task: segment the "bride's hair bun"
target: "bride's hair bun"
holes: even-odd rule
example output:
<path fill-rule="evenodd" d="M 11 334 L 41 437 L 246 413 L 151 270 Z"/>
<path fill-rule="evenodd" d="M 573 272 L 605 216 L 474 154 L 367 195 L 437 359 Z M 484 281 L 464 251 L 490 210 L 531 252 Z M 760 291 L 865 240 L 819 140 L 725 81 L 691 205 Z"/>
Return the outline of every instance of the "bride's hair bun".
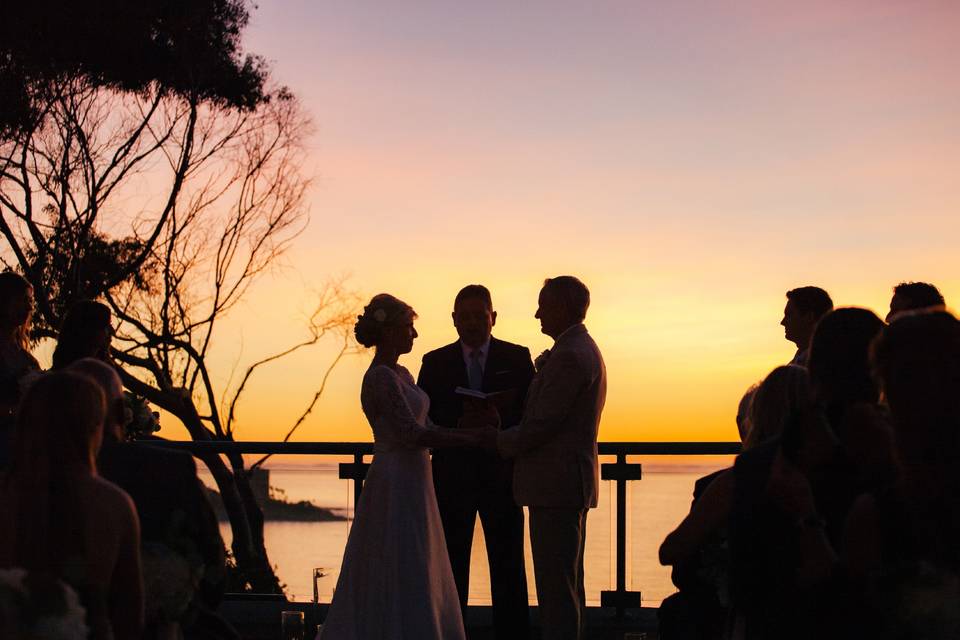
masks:
<path fill-rule="evenodd" d="M 355 323 L 354 332 L 357 342 L 365 347 L 373 347 L 379 344 L 385 327 L 394 326 L 416 317 L 416 313 L 408 304 L 389 294 L 382 293 L 373 297 Z"/>

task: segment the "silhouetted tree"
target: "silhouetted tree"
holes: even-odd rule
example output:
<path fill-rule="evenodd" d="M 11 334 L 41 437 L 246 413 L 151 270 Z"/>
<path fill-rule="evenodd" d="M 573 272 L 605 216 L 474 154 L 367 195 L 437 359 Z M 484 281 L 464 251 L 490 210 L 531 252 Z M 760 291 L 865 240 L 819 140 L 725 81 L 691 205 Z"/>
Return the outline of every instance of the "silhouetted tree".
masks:
<path fill-rule="evenodd" d="M 132 94 L 76 77 L 50 83 L 38 118 L 30 128 L 13 130 L 0 143 L 0 236 L 0 260 L 24 274 L 34 287 L 38 306 L 35 324 L 38 337 L 55 337 L 65 310 L 77 299 L 102 297 L 112 308 L 119 321 L 113 353 L 128 388 L 178 418 L 195 440 L 233 440 L 237 404 L 253 372 L 287 354 L 336 334 L 342 348 L 331 367 L 352 347 L 350 331 L 356 301 L 335 283 L 322 293 L 304 341 L 252 365 L 236 388 L 217 388 L 205 361 L 217 324 L 239 300 L 257 276 L 265 272 L 307 223 L 302 141 L 310 126 L 293 97 L 283 89 L 268 93 L 252 109 L 164 90 L 155 85 Z M 233 554 L 245 581 L 256 591 L 281 591 L 264 548 L 262 513 L 253 496 L 241 455 L 204 458 L 222 494 L 233 532 Z"/>

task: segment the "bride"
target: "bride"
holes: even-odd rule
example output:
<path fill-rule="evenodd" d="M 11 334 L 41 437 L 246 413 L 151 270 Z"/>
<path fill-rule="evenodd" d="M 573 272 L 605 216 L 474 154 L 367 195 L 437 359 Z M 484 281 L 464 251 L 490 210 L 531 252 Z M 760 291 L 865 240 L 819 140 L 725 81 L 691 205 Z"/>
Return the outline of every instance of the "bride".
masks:
<path fill-rule="evenodd" d="M 376 348 L 375 356 L 364 377 L 361 390 L 361 405 L 374 433 L 374 455 L 356 511 L 334 596 L 319 637 L 325 640 L 409 639 L 414 640 L 461 640 L 466 636 L 434 492 L 428 447 L 479 446 L 488 429 L 435 429 L 428 419 L 429 397 L 417 387 L 411 374 L 397 362 L 400 355 L 410 352 L 417 333 L 412 324 L 417 315 L 409 305 L 388 294 L 379 294 L 370 301 L 355 324 L 355 336 L 361 345 Z"/>

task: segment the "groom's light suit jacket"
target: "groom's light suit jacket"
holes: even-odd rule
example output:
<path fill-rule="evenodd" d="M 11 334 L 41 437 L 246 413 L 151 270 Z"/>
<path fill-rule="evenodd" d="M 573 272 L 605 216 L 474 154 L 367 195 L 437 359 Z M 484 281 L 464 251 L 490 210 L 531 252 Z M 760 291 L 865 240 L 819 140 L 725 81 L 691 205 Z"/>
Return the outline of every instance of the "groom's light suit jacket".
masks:
<path fill-rule="evenodd" d="M 597 437 L 599 423 L 606 396 L 606 375 L 604 362 L 597 346 L 583 324 L 577 324 L 558 337 L 546 361 L 530 384 L 521 423 L 500 433 L 496 442 L 501 455 L 515 458 L 513 488 L 515 500 L 520 504 L 533 507 L 592 508 L 597 505 L 599 480 Z"/>

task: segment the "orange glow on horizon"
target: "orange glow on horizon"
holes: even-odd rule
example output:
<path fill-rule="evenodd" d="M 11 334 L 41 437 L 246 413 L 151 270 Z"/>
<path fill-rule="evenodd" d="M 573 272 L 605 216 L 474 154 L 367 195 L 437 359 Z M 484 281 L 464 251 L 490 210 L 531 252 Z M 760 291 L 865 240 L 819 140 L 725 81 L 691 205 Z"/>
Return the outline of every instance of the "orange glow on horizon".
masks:
<path fill-rule="evenodd" d="M 795 353 L 779 325 L 787 289 L 812 283 L 828 290 L 838 306 L 864 306 L 884 317 L 893 285 L 905 280 L 933 281 L 954 306 L 960 298 L 956 240 L 960 235 L 960 183 L 956 179 L 960 141 L 960 84 L 954 80 L 960 52 L 960 3 L 875 1 L 780 3 L 555 3 L 507 3 L 263 3 L 254 11 L 245 47 L 271 60 L 276 81 L 289 86 L 316 124 L 316 135 L 305 142 L 316 178 L 309 192 L 312 220 L 276 271 L 257 283 L 217 329 L 208 363 L 218 389 L 229 388 L 232 371 L 296 343 L 311 305 L 309 290 L 342 273 L 365 300 L 380 291 L 395 294 L 417 309 L 420 338 L 401 362 L 416 375 L 423 353 L 456 339 L 450 316 L 453 297 L 462 285 L 480 282 L 490 287 L 498 314 L 495 336 L 528 346 L 534 356 L 551 345 L 532 315 L 543 278 L 568 273 L 580 277 L 593 292 L 587 325 L 604 354 L 610 383 L 600 440 L 736 440 L 734 416 L 741 393 Z M 335 350 L 331 341 L 272 364 L 255 375 L 239 407 L 238 440 L 279 440 L 304 410 Z M 314 411 L 292 439 L 300 441 L 368 441 L 371 434 L 359 406 L 359 385 L 370 355 L 343 360 Z M 167 417 L 161 436 L 183 439 L 184 430 Z"/>

